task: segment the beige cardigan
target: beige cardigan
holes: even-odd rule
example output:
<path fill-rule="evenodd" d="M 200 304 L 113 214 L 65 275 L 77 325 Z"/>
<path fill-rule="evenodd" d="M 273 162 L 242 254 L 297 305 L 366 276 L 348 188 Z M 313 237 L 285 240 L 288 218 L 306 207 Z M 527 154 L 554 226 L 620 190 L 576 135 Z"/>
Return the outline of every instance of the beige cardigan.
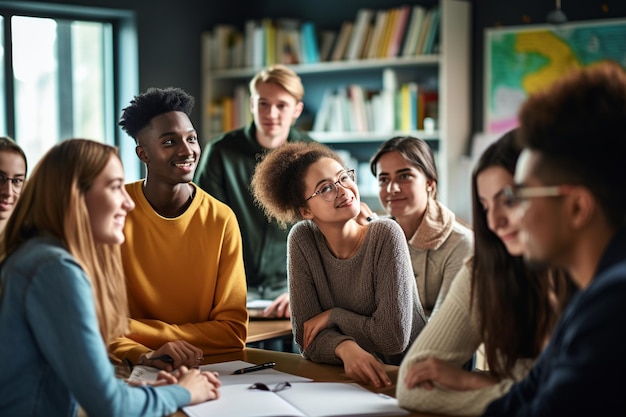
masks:
<path fill-rule="evenodd" d="M 408 240 L 412 266 L 420 298 L 421 303 L 427 316 L 432 316 L 432 312 L 437 310 L 443 301 L 454 278 L 462 267 L 464 259 L 472 254 L 473 246 L 473 231 L 456 221 L 454 213 L 445 206 L 436 200 L 430 199 L 424 217 L 414 235 Z"/>

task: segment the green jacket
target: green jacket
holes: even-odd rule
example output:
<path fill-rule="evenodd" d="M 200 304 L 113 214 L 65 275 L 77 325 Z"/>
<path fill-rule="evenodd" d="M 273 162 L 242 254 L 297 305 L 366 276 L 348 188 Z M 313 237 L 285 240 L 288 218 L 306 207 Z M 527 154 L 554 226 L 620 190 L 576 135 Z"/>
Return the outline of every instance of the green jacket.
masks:
<path fill-rule="evenodd" d="M 275 221 L 269 222 L 263 211 L 255 204 L 249 186 L 259 156 L 267 150 L 256 141 L 256 127 L 253 123 L 247 127 L 225 133 L 206 145 L 193 181 L 210 194 L 226 204 L 234 211 L 238 220 L 243 240 L 243 252 L 248 288 L 248 299 L 264 298 L 272 299 L 287 290 L 286 254 L 288 230 L 281 229 Z M 314 141 L 308 136 L 292 127 L 288 137 L 288 142 Z"/>

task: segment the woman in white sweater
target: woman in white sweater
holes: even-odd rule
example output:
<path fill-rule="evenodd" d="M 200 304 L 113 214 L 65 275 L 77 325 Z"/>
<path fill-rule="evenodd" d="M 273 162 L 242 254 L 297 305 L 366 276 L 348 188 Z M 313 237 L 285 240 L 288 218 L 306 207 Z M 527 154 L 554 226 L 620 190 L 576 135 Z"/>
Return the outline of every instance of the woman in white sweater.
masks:
<path fill-rule="evenodd" d="M 393 220 L 380 220 L 363 225 L 355 221 L 360 211 L 360 201 L 353 170 L 348 170 L 335 152 L 320 143 L 288 143 L 269 152 L 257 166 L 252 181 L 253 194 L 269 216 L 284 225 L 297 222 L 289 232 L 287 260 L 291 318 L 296 342 L 304 357 L 319 363 L 343 364 L 346 374 L 358 381 L 381 387 L 392 383 L 381 364 L 399 364 L 406 351 L 426 322 L 412 273 L 407 244 L 400 227 Z"/>
<path fill-rule="evenodd" d="M 507 392 L 513 383 L 526 375 L 543 348 L 571 292 L 572 285 L 562 272 L 554 270 L 535 271 L 527 268 L 522 257 L 523 240 L 519 232 L 518 221 L 509 209 L 511 202 L 508 191 L 514 186 L 513 173 L 520 149 L 515 142 L 515 131 L 511 131 L 487 149 L 478 161 L 472 176 L 473 219 L 475 235 L 474 255 L 465 264 L 453 282 L 450 290 L 440 309 L 414 343 L 401 365 L 397 388 L 397 398 L 403 407 L 415 410 L 453 415 L 480 415 L 491 401 Z M 470 359 L 481 343 L 484 343 L 489 372 L 465 371 L 462 366 Z"/>

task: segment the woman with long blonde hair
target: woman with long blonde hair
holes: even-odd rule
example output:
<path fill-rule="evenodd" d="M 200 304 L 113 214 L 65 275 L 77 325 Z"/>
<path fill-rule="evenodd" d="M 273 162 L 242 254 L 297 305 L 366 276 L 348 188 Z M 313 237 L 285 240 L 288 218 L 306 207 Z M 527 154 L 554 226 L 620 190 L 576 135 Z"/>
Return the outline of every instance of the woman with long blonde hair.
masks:
<path fill-rule="evenodd" d="M 101 416 L 168 415 L 185 405 L 217 398 L 219 382 L 213 374 L 183 368 L 173 377 L 163 374 L 155 386 L 132 387 L 116 378 L 105 347 L 113 338 L 122 335 L 127 329 L 128 317 L 125 285 L 118 246 L 124 241 L 123 227 L 127 213 L 135 207 L 125 189 L 122 164 L 114 147 L 86 139 L 71 139 L 54 146 L 36 167 L 7 225 L 1 244 L 0 355 L 11 360 L 5 362 L 0 378 L 0 415 L 58 416 L 76 415 L 79 403 L 90 417 Z"/>

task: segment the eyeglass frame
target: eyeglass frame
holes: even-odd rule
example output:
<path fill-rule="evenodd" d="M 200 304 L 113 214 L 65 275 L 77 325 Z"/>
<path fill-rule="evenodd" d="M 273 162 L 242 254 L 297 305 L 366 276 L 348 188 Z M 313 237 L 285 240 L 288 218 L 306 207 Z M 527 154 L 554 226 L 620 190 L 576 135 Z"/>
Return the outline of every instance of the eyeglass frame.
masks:
<path fill-rule="evenodd" d="M 270 388 L 267 384 L 258 382 L 253 384 L 248 387 L 248 389 L 253 390 L 255 389 L 258 390 L 273 392 L 279 392 L 290 388 L 293 386 L 287 381 L 285 381 L 280 383 L 276 384 L 274 388 Z"/>
<path fill-rule="evenodd" d="M 338 185 L 341 185 L 345 189 L 350 188 L 342 184 L 341 180 L 338 180 L 333 183 L 323 184 L 321 188 L 316 191 L 311 195 L 305 199 L 305 203 L 311 199 L 319 194 L 324 201 L 330 202 L 336 199 L 338 195 L 339 190 Z M 329 185 L 335 189 L 335 194 L 334 198 L 330 200 L 326 200 L 322 195 L 323 191 L 322 190 L 325 186 Z M 356 174 L 355 169 L 346 170 L 341 172 L 339 176 L 340 178 L 343 174 L 347 174 L 351 181 L 356 185 Z"/>
<path fill-rule="evenodd" d="M 7 176 L 4 172 L 0 171 L 0 187 L 4 186 L 10 181 L 11 186 L 14 193 L 18 194 L 21 190 L 23 187 L 26 180 L 25 177 L 19 178 L 21 177 L 11 177 Z M 16 183 L 17 180 L 17 185 Z"/>
<path fill-rule="evenodd" d="M 516 186 L 507 185 L 503 189 L 504 202 L 506 206 L 512 208 L 518 206 L 520 203 L 525 202 L 532 198 L 547 197 L 560 197 L 565 195 L 571 186 L 567 185 L 537 186 L 524 186 L 520 185 Z"/>

